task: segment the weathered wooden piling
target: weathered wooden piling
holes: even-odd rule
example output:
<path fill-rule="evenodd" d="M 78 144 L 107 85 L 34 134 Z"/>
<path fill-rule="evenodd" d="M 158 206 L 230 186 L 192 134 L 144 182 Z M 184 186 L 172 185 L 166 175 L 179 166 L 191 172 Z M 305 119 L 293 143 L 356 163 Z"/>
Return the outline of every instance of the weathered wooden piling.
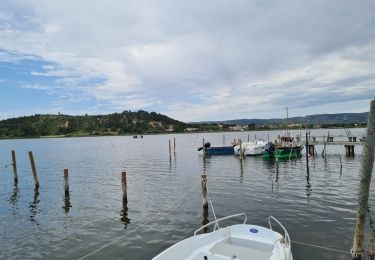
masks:
<path fill-rule="evenodd" d="M 169 157 L 171 157 L 171 140 L 169 140 Z"/>
<path fill-rule="evenodd" d="M 323 136 L 324 147 L 322 151 L 322 155 L 323 159 L 326 153 L 326 147 L 328 140 L 329 136 L 328 135 L 326 140 L 325 136 Z"/>
<path fill-rule="evenodd" d="M 68 169 L 64 169 L 64 187 L 65 197 L 69 197 L 69 182 L 68 178 L 69 172 L 68 174 Z"/>
<path fill-rule="evenodd" d="M 267 140 L 269 143 L 269 131 L 268 134 Z"/>
<path fill-rule="evenodd" d="M 250 137 L 249 133 L 247 137 L 249 137 L 247 139 L 249 143 L 250 140 L 249 135 Z"/>
<path fill-rule="evenodd" d="M 122 172 L 121 175 L 121 182 L 123 194 L 123 202 L 127 202 L 127 172 Z"/>
<path fill-rule="evenodd" d="M 242 143 L 242 139 L 240 139 L 240 158 L 241 162 L 243 158 L 243 154 Z"/>
<path fill-rule="evenodd" d="M 279 141 L 275 140 L 275 157 L 277 164 L 278 162 L 278 142 Z"/>
<path fill-rule="evenodd" d="M 29 154 L 29 158 L 32 170 L 32 172 L 36 188 L 37 187 L 39 187 L 39 182 L 38 178 L 35 164 L 33 155 L 32 151 L 29 151 L 28 154 Z"/>
<path fill-rule="evenodd" d="M 356 147 L 352 144 L 345 144 L 344 147 L 345 145 L 346 155 L 349 156 L 354 156 L 355 152 L 354 154 L 354 147 Z"/>
<path fill-rule="evenodd" d="M 315 154 L 315 145 L 311 144 L 309 144 L 308 143 L 307 147 L 306 151 L 307 150 L 309 155 L 312 156 L 310 155 L 314 156 Z"/>
<path fill-rule="evenodd" d="M 11 153 L 12 158 L 12 162 L 14 177 L 14 182 L 17 183 L 18 181 L 17 167 L 16 160 L 16 155 L 14 150 L 12 150 Z"/>
<path fill-rule="evenodd" d="M 201 177 L 202 196 L 203 202 L 203 208 L 209 209 L 208 208 L 208 199 L 207 182 L 207 178 L 206 174 L 202 174 Z"/>
<path fill-rule="evenodd" d="M 223 135 L 223 148 L 225 145 L 225 135 Z"/>
<path fill-rule="evenodd" d="M 374 162 L 375 130 L 375 99 L 372 99 L 370 107 L 370 112 L 368 116 L 368 119 L 366 139 L 363 145 L 363 155 L 360 172 L 361 176 L 359 191 L 358 196 L 358 207 L 356 224 L 355 228 L 353 245 L 352 254 L 352 259 L 356 260 L 360 260 L 364 249 L 363 243 L 364 237 L 364 229 L 368 204 L 368 199 L 373 167 Z"/>
<path fill-rule="evenodd" d="M 206 153 L 205 150 L 206 152 L 205 144 L 205 140 L 203 137 L 202 141 L 203 155 L 203 159 L 205 160 Z"/>
<path fill-rule="evenodd" d="M 306 144 L 305 143 L 306 147 L 306 161 L 307 171 L 307 175 L 309 175 L 309 166 L 308 151 L 309 143 L 308 138 L 308 134 L 306 131 L 306 142 L 305 140 Z"/>

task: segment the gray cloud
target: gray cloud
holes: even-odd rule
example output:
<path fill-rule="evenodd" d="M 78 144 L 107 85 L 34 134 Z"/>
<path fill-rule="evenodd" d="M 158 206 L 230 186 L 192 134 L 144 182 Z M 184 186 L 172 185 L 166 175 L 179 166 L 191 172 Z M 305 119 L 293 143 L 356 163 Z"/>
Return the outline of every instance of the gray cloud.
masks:
<path fill-rule="evenodd" d="M 336 104 L 336 110 L 342 109 L 342 102 L 359 102 L 366 111 L 365 100 L 373 98 L 375 91 L 374 79 L 375 73 L 375 25 L 375 1 L 222 1 L 115 1 L 68 1 L 58 2 L 43 0 L 30 1 L 6 1 L 1 4 L 0 23 L 0 49 L 36 56 L 59 65 L 44 72 L 34 71 L 39 75 L 60 77 L 55 84 L 68 83 L 65 87 L 77 86 L 77 95 L 96 99 L 102 112 L 126 109 L 150 109 L 157 107 L 158 111 L 186 121 L 226 118 L 273 117 L 274 112 L 287 105 L 294 106 L 296 110 L 304 111 L 309 106 L 311 113 L 319 113 L 325 105 Z M 96 84 L 79 86 L 92 77 L 104 79 Z"/>

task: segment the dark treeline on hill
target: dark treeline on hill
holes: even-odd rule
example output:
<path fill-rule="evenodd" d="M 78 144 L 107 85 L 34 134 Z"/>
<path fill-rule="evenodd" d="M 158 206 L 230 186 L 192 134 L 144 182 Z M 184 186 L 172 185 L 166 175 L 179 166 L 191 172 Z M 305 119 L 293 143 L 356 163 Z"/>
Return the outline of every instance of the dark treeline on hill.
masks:
<path fill-rule="evenodd" d="M 345 125 L 356 124 L 366 125 L 368 117 L 368 112 L 363 113 L 350 113 L 328 114 L 323 114 L 309 115 L 302 117 L 293 117 L 288 119 L 288 124 L 298 124 L 308 126 L 312 126 L 318 124 L 332 127 Z M 193 124 L 201 124 L 205 123 L 214 124 L 237 125 L 241 126 L 254 124 L 257 126 L 268 126 L 273 125 L 273 126 L 286 124 L 286 119 L 275 118 L 273 119 L 240 119 L 221 121 L 200 122 L 192 123 Z"/>
<path fill-rule="evenodd" d="M 60 114 L 56 115 L 42 115 L 38 114 L 31 116 L 26 116 L 17 118 L 13 118 L 0 121 L 0 138 L 34 137 L 47 136 L 75 136 L 98 135 L 113 135 L 136 134 L 162 133 L 167 132 L 182 132 L 187 126 L 185 123 L 172 119 L 164 115 L 153 112 L 148 112 L 140 110 L 136 112 L 126 111 L 121 113 L 117 113 L 106 115 L 95 115 L 73 116 Z"/>

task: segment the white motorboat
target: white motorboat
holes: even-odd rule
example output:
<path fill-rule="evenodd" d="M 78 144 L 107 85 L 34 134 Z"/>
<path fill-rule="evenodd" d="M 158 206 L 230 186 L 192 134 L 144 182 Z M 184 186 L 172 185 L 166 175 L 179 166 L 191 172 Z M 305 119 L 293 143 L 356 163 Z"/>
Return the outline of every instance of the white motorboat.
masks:
<path fill-rule="evenodd" d="M 257 140 L 253 142 L 246 142 L 242 143 L 242 147 L 243 155 L 247 156 L 248 155 L 254 156 L 255 155 L 261 155 L 263 150 L 267 143 L 263 141 Z M 240 155 L 240 145 L 238 145 L 234 147 L 234 152 L 236 155 Z"/>
<path fill-rule="evenodd" d="M 272 216 L 268 217 L 269 228 L 253 225 L 246 224 L 247 217 L 245 213 L 242 213 L 215 220 L 202 227 L 195 231 L 194 236 L 186 239 L 170 247 L 152 259 L 157 260 L 174 260 L 178 259 L 197 260 L 232 260 L 236 259 L 241 260 L 292 260 L 291 245 L 288 233 L 281 223 Z M 219 222 L 231 218 L 238 217 L 243 215 L 245 219 L 243 223 L 229 226 L 222 228 L 219 226 Z M 284 236 L 273 230 L 271 222 L 277 223 L 284 232 Z M 214 224 L 213 232 L 196 235 L 202 230 Z"/>

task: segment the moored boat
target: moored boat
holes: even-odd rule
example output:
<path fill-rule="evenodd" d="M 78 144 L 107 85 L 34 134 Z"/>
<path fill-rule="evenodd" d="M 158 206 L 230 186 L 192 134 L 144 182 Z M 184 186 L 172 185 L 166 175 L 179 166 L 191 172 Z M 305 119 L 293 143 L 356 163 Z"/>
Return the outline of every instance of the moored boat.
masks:
<path fill-rule="evenodd" d="M 290 159 L 297 158 L 301 157 L 301 154 L 303 147 L 301 144 L 295 143 L 293 142 L 293 138 L 289 137 L 281 137 L 281 141 L 280 143 L 276 141 L 275 144 L 271 142 L 268 142 L 264 148 L 262 155 L 264 159 L 276 158 L 281 159 Z"/>
<path fill-rule="evenodd" d="M 263 149 L 267 143 L 263 141 L 259 140 L 255 140 L 254 142 L 244 142 L 241 147 L 242 149 L 243 155 L 247 156 L 248 155 L 252 156 L 261 155 L 263 151 Z M 236 145 L 234 148 L 234 151 L 235 155 L 240 155 L 240 145 Z"/>
<path fill-rule="evenodd" d="M 172 246 L 153 258 L 155 260 L 173 260 L 177 259 L 206 260 L 223 260 L 227 259 L 252 260 L 292 260 L 291 243 L 288 233 L 282 224 L 271 215 L 268 220 L 269 224 L 269 228 L 255 225 L 246 224 L 247 217 L 245 213 L 241 213 L 216 220 L 207 224 L 195 231 L 193 236 L 182 241 Z M 221 221 L 240 216 L 244 216 L 245 220 L 240 224 L 236 224 L 222 228 L 218 225 Z M 214 230 L 209 233 L 201 234 L 197 235 L 197 233 L 214 224 Z M 284 235 L 274 231 L 271 222 L 278 224 L 283 231 Z"/>
<path fill-rule="evenodd" d="M 203 150 L 203 152 L 205 156 L 218 155 L 233 155 L 234 153 L 234 147 L 233 145 L 229 146 L 215 147 L 211 147 L 211 144 L 208 142 L 209 143 L 205 143 L 204 146 L 198 148 L 198 151 Z"/>

